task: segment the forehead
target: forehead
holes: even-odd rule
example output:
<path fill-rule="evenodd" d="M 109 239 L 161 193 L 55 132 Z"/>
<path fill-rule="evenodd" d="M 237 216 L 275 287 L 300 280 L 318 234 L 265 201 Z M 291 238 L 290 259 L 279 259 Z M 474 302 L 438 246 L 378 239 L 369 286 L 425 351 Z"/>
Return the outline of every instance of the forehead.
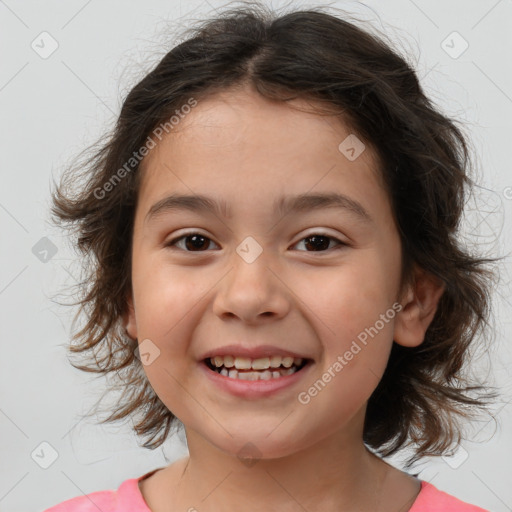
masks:
<path fill-rule="evenodd" d="M 188 113 L 180 115 L 180 120 L 163 137 L 163 141 L 145 159 L 147 166 L 155 154 L 159 154 L 165 145 L 196 145 L 201 151 L 222 149 L 224 157 L 232 150 L 245 148 L 249 150 L 257 146 L 267 152 L 279 149 L 289 157 L 294 154 L 298 155 L 325 150 L 329 153 L 337 147 L 340 137 L 348 135 L 352 132 L 341 114 L 333 112 L 334 106 L 328 111 L 325 105 L 316 104 L 313 100 L 299 99 L 280 101 L 265 98 L 247 86 L 243 89 L 230 89 L 219 92 L 197 101 L 197 105 L 190 109 Z M 373 155 L 366 153 L 366 159 Z M 233 153 L 241 158 L 243 155 Z"/>
<path fill-rule="evenodd" d="M 234 199 L 248 203 L 271 203 L 270 198 L 294 193 L 303 194 L 309 191 L 335 191 L 358 195 L 357 190 L 363 191 L 369 201 L 382 187 L 381 178 L 375 154 L 365 140 L 366 148 L 357 159 L 350 161 L 339 149 L 340 144 L 353 134 L 347 124 L 336 114 L 319 115 L 311 101 L 295 99 L 289 102 L 270 101 L 250 89 L 225 91 L 199 101 L 147 155 L 141 164 L 142 180 L 139 196 L 142 202 L 159 200 L 174 190 L 189 194 L 204 194 L 228 200 Z M 146 211 L 152 205 L 146 204 Z"/>

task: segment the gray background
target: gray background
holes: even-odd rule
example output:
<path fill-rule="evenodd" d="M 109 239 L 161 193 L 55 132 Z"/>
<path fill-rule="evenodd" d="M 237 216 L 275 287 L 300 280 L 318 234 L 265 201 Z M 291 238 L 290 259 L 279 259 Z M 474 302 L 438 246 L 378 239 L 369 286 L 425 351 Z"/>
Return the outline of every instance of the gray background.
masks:
<path fill-rule="evenodd" d="M 116 427 L 96 425 L 92 419 L 81 419 L 104 390 L 104 382 L 77 371 L 67 361 L 64 348 L 70 336 L 72 309 L 56 303 L 68 301 L 66 293 L 79 274 L 80 267 L 66 237 L 50 224 L 48 211 L 51 179 L 58 177 L 69 160 L 113 124 L 127 90 L 165 53 L 164 27 L 182 28 L 189 20 L 206 16 L 225 2 L 151 0 L 124 2 L 119 0 L 19 1 L 0 1 L 0 45 L 3 57 L 0 72 L 1 187 L 0 192 L 1 253 L 0 298 L 2 349 L 0 380 L 0 512 L 41 510 L 69 498 L 103 489 L 115 489 L 125 478 L 133 478 L 186 454 L 184 439 L 177 435 L 154 453 L 139 447 L 127 424 Z M 512 180 L 510 159 L 512 100 L 512 74 L 510 64 L 512 45 L 512 0 L 451 1 L 389 0 L 382 2 L 331 2 L 332 6 L 344 8 L 373 23 L 413 56 L 421 81 L 431 98 L 448 114 L 460 118 L 471 132 L 484 189 L 480 203 L 471 207 L 467 222 L 467 238 L 494 254 L 504 254 L 511 249 Z M 429 460 L 418 468 L 420 477 L 465 500 L 497 512 L 512 510 L 511 462 L 512 446 L 511 342 L 510 262 L 507 258 L 494 299 L 496 338 L 494 349 L 475 360 L 479 372 L 501 388 L 503 396 L 493 408 L 498 423 L 484 419 L 474 427 L 455 457 Z M 321 4 L 294 2 L 293 7 Z M 59 47 L 49 56 L 53 44 Z"/>

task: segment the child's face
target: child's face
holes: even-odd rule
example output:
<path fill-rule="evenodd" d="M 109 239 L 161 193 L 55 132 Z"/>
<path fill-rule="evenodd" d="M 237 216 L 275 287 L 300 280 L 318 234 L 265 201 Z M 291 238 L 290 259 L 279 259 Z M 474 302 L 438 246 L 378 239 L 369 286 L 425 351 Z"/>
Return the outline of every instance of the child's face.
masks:
<path fill-rule="evenodd" d="M 333 435 L 361 439 L 366 403 L 384 372 L 400 316 L 392 307 L 399 299 L 401 247 L 388 196 L 380 181 L 376 161 L 369 147 L 352 162 L 337 148 L 351 132 L 335 118 L 296 111 L 283 103 L 271 103 L 252 92 L 229 92 L 198 103 L 144 160 L 144 177 L 139 196 L 134 227 L 132 263 L 133 303 L 126 321 L 129 334 L 140 342 L 149 339 L 141 352 L 149 352 L 151 363 L 144 366 L 148 379 L 161 400 L 185 425 L 222 450 L 235 454 L 250 440 L 262 455 L 275 457 L 292 453 Z M 222 376 L 209 377 L 201 357 L 207 352 L 228 345 L 247 347 L 270 345 L 308 357 L 313 363 L 295 375 L 293 383 L 271 395 L 250 397 L 233 394 L 216 383 Z M 368 219 L 348 208 L 326 207 L 282 214 L 272 208 L 283 195 L 322 194 L 343 194 L 366 209 Z M 165 210 L 157 216 L 146 217 L 152 205 L 171 194 L 202 195 L 227 204 L 230 216 L 184 209 Z M 193 232 L 208 238 L 184 238 L 172 247 L 165 247 L 171 240 Z M 308 238 L 316 234 L 333 237 L 315 241 Z M 320 379 L 319 392 L 309 390 Z M 244 257 L 246 247 L 254 261 Z M 335 238 L 347 244 L 341 247 Z"/>

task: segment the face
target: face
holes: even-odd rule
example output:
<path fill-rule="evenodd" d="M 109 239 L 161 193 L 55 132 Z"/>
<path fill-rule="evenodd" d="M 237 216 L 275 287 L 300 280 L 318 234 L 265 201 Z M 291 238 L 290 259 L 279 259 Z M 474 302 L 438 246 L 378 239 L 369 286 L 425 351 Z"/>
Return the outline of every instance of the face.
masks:
<path fill-rule="evenodd" d="M 401 247 L 389 200 L 381 181 L 376 159 L 369 146 L 358 156 L 361 145 L 350 151 L 352 139 L 338 147 L 352 133 L 339 119 L 297 110 L 283 103 L 272 103 L 249 90 L 226 92 L 199 102 L 144 159 L 134 227 L 132 261 L 132 295 L 126 323 L 129 335 L 137 339 L 147 362 L 143 366 L 151 385 L 162 401 L 184 424 L 220 450 L 235 454 L 250 441 L 263 457 L 282 457 L 331 436 L 361 436 L 366 402 L 383 374 L 396 330 L 401 262 Z M 207 368 L 203 356 L 218 349 L 226 356 L 239 354 L 269 355 L 290 354 L 302 357 L 308 364 L 291 375 L 256 381 L 233 379 Z M 154 205 L 171 195 L 203 195 L 224 205 L 219 211 L 197 209 L 174 203 L 155 210 Z M 280 204 L 290 206 L 297 195 L 339 194 L 346 198 L 338 204 L 304 200 L 301 208 L 289 210 L 274 208 L 283 197 L 289 201 Z M 289 379 L 285 386 L 275 385 L 279 379 Z M 298 107 L 307 105 L 296 100 L 292 103 Z M 268 351 L 257 352 L 264 345 Z"/>

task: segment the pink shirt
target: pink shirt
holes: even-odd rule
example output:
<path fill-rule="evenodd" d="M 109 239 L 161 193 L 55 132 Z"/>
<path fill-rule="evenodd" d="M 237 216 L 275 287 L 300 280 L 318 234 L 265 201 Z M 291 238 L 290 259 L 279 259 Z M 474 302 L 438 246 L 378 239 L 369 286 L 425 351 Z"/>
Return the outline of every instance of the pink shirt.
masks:
<path fill-rule="evenodd" d="M 95 492 L 70 499 L 48 509 L 42 512 L 99 512 L 151 512 L 142 495 L 138 486 L 138 482 L 156 472 L 158 468 L 138 478 L 128 479 L 121 483 L 117 490 L 108 490 Z M 438 489 L 427 481 L 421 481 L 421 489 L 419 494 L 408 512 L 489 512 L 488 510 L 466 503 Z"/>

